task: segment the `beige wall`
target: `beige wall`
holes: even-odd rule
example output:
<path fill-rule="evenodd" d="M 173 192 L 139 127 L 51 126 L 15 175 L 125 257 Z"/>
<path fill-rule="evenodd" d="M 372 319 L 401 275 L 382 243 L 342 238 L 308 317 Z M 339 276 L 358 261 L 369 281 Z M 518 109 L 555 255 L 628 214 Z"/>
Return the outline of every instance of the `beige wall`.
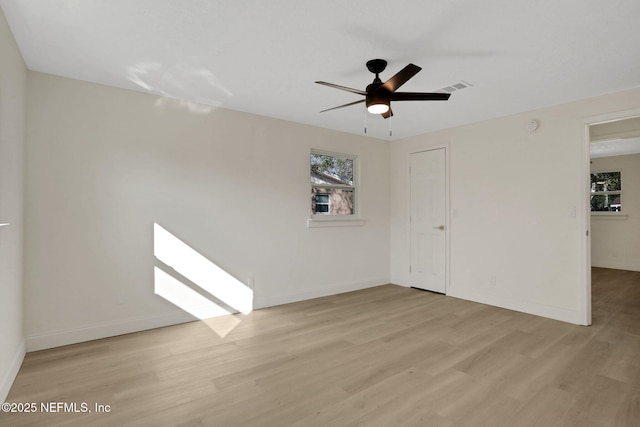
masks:
<path fill-rule="evenodd" d="M 587 318 L 585 285 L 588 218 L 585 177 L 588 173 L 585 128 L 587 122 L 640 107 L 640 89 L 632 90 L 418 136 L 395 142 L 391 146 L 391 278 L 394 283 L 407 284 L 409 257 L 409 222 L 408 153 L 444 144 L 449 146 L 450 211 L 449 224 L 450 250 L 449 295 L 576 323 L 585 323 Z M 525 126 L 533 118 L 541 124 L 536 132 L 529 133 Z"/>
<path fill-rule="evenodd" d="M 27 147 L 26 324 L 29 350 L 188 320 L 182 309 L 154 293 L 158 262 L 154 255 L 154 224 L 159 225 L 245 285 L 254 276 L 256 306 L 261 307 L 388 283 L 389 235 L 389 142 L 216 108 L 194 112 L 181 102 L 33 72 L 29 74 Z M 357 155 L 360 161 L 361 186 L 357 195 L 364 226 L 307 228 L 310 211 L 310 149 Z M 194 284 L 164 267 L 175 278 L 193 288 Z"/>
<path fill-rule="evenodd" d="M 595 172 L 604 171 L 622 171 L 623 195 L 622 216 L 591 215 L 592 239 L 592 266 L 640 271 L 640 154 L 629 155 L 600 158 L 592 159 L 591 170 Z"/>
<path fill-rule="evenodd" d="M 0 224 L 9 223 L 10 225 L 0 226 L 0 402 L 4 401 L 22 360 L 25 349 L 23 326 L 22 279 L 23 263 L 22 258 L 23 236 L 23 155 L 24 148 L 25 106 L 27 71 L 1 9 L 0 10 Z"/>

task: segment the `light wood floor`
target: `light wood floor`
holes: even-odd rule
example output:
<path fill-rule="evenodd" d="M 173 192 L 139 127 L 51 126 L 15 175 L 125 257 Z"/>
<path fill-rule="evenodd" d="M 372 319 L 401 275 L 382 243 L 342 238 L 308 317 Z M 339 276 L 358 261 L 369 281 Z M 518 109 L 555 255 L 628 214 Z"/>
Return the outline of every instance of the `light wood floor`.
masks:
<path fill-rule="evenodd" d="M 261 310 L 212 322 L 196 322 L 28 354 L 8 398 L 9 402 L 69 402 L 110 405 L 110 413 L 68 413 L 0 414 L 1 426 L 327 426 L 564 426 L 640 426 L 640 272 L 593 269 L 593 327 L 582 327 L 392 285 Z M 235 327 L 229 320 L 240 320 Z"/>

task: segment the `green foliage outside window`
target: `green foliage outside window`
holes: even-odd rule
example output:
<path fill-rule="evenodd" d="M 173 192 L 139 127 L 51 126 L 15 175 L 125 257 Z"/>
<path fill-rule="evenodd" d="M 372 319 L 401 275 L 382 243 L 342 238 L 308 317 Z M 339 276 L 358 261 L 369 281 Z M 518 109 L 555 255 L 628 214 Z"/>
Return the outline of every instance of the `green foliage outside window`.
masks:
<path fill-rule="evenodd" d="M 320 175 L 325 174 L 336 177 L 347 185 L 353 185 L 353 159 L 327 155 L 311 153 L 311 171 Z"/>
<path fill-rule="evenodd" d="M 591 212 L 620 212 L 622 209 L 622 183 L 621 172 L 602 172 L 591 174 Z"/>

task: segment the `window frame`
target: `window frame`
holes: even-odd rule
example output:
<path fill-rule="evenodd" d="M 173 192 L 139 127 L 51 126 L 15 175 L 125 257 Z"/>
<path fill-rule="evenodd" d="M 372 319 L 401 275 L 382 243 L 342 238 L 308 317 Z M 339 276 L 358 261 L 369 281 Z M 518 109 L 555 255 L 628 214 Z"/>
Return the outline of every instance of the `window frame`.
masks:
<path fill-rule="evenodd" d="M 313 197 L 313 192 L 314 188 L 325 189 L 339 189 L 352 191 L 352 205 L 353 213 L 349 214 L 340 214 L 314 213 L 311 206 L 309 206 L 309 218 L 307 222 L 308 227 L 352 226 L 364 225 L 361 215 L 361 207 L 359 202 L 360 196 L 360 160 L 357 155 L 316 149 L 312 148 L 309 153 L 307 160 L 309 167 L 309 195 Z M 311 181 L 311 155 L 318 155 L 350 159 L 353 163 L 352 185 L 330 184 L 316 184 Z"/>
<path fill-rule="evenodd" d="M 592 196 L 601 196 L 618 195 L 620 199 L 620 211 L 596 211 L 590 210 L 590 214 L 593 216 L 624 216 L 627 214 L 623 213 L 623 191 L 624 187 L 623 170 L 621 169 L 607 169 L 603 170 L 594 170 L 590 171 L 590 181 L 591 183 L 591 178 L 594 174 L 615 173 L 620 173 L 620 190 L 604 191 L 590 191 L 590 201 Z"/>
<path fill-rule="evenodd" d="M 331 200 L 330 193 L 316 193 L 314 194 L 315 200 L 316 211 L 315 215 L 328 215 L 330 211 L 331 207 Z M 324 212 L 318 213 L 317 207 L 318 205 L 323 206 L 327 205 L 327 209 L 326 213 Z M 319 196 L 325 196 L 327 197 L 327 201 L 326 203 L 322 202 L 318 202 L 318 200 Z M 323 187 L 321 188 L 325 188 L 327 187 Z"/>

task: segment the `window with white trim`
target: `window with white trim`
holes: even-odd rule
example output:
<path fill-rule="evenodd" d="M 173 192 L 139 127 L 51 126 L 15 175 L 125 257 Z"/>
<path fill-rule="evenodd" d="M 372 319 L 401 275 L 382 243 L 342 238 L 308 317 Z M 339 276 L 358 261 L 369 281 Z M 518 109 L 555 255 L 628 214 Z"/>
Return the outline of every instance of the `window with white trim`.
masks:
<path fill-rule="evenodd" d="M 338 215 L 343 216 L 356 214 L 356 160 L 355 156 L 343 154 L 324 153 L 317 151 L 312 151 L 310 157 L 311 208 L 312 216 L 325 215 L 329 216 Z"/>
<path fill-rule="evenodd" d="M 330 211 L 330 193 L 317 193 L 314 195 L 315 199 L 315 214 L 328 214 Z"/>
<path fill-rule="evenodd" d="M 591 197 L 590 195 L 591 212 L 622 212 L 622 178 L 620 170 L 612 172 L 603 172 L 591 173 Z"/>

